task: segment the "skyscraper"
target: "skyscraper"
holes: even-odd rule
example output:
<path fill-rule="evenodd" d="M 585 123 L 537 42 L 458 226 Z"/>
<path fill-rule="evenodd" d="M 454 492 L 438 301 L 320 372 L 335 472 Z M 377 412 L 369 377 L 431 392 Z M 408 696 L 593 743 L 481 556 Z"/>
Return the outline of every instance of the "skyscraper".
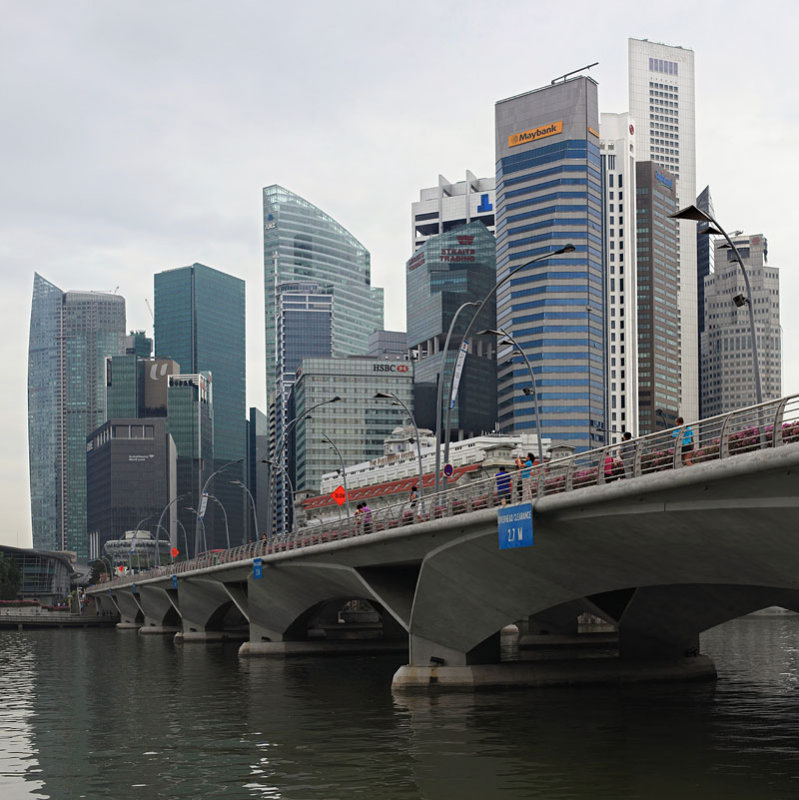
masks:
<path fill-rule="evenodd" d="M 715 269 L 705 280 L 705 329 L 702 335 L 702 405 L 706 416 L 713 416 L 757 403 L 757 395 L 754 376 L 751 330 L 743 275 L 732 250 L 723 239 L 715 242 Z M 781 336 L 779 290 L 779 270 L 767 264 L 768 248 L 766 238 L 761 234 L 732 236 L 733 241 L 744 262 L 751 285 L 763 401 L 781 397 Z"/>
<path fill-rule="evenodd" d="M 639 434 L 644 435 L 672 426 L 680 412 L 680 309 L 675 302 L 679 289 L 678 230 L 676 221 L 668 218 L 676 209 L 675 176 L 648 161 L 636 163 L 636 177 L 638 326 Z"/>
<path fill-rule="evenodd" d="M 155 275 L 154 320 L 156 356 L 176 359 L 183 374 L 209 373 L 213 384 L 213 472 L 230 463 L 223 474 L 217 476 L 208 491 L 221 501 L 226 511 L 232 543 L 241 543 L 246 507 L 240 488 L 230 485 L 231 480 L 243 480 L 245 475 L 246 442 L 245 291 L 244 281 L 196 262 L 191 266 L 165 271 Z M 208 524 L 209 546 L 224 546 L 225 532 L 221 522 Z M 215 520 L 221 517 L 208 506 Z"/>
<path fill-rule="evenodd" d="M 435 430 L 436 418 L 435 402 L 423 402 L 422 397 L 436 398 L 438 376 L 443 376 L 441 421 L 449 400 L 446 393 L 459 351 L 458 344 L 474 312 L 473 307 L 458 315 L 448 353 L 443 353 L 446 337 L 456 311 L 464 302 L 479 302 L 490 292 L 496 281 L 495 239 L 484 224 L 473 222 L 427 239 L 406 264 L 407 345 L 417 353 L 414 371 L 416 405 L 419 410 L 417 424 Z M 456 401 L 451 411 L 451 435 L 458 440 L 494 430 L 496 422 L 496 341 L 494 337 L 470 335 L 470 354 L 464 362 Z M 496 327 L 495 304 L 490 302 L 473 325 L 474 333 Z"/>
<path fill-rule="evenodd" d="M 420 190 L 420 200 L 412 203 L 412 246 L 417 250 L 428 238 L 444 233 L 471 222 L 480 222 L 493 234 L 495 223 L 494 207 L 495 201 L 495 178 L 478 178 L 467 169 L 466 180 L 452 184 L 444 175 L 439 175 L 438 186 Z"/>
<path fill-rule="evenodd" d="M 624 430 L 637 437 L 638 429 L 637 317 L 636 204 L 635 127 L 631 114 L 601 114 L 600 133 L 600 145 L 605 183 L 605 240 L 607 316 L 608 390 L 609 443 L 618 443 Z"/>
<path fill-rule="evenodd" d="M 695 203 L 696 191 L 694 55 L 692 50 L 630 38 L 628 47 L 629 110 L 636 123 L 638 160 L 651 162 L 674 176 L 678 209 Z M 699 367 L 697 321 L 697 271 L 694 222 L 682 221 L 679 225 L 679 293 L 681 372 L 681 397 L 679 413 L 688 420 L 697 418 L 699 399 Z"/>
<path fill-rule="evenodd" d="M 313 281 L 322 292 L 333 295 L 332 337 L 333 355 L 337 357 L 367 353 L 369 337 L 373 330 L 383 328 L 383 290 L 371 286 L 370 253 L 353 235 L 326 213 L 301 197 L 277 185 L 263 188 L 265 323 L 267 397 L 270 404 L 275 401 L 277 376 L 276 309 L 277 285 L 292 281 Z"/>
<path fill-rule="evenodd" d="M 275 509 L 273 519 L 275 530 L 284 531 L 291 518 L 293 499 L 290 494 L 288 475 L 290 455 L 287 451 L 290 443 L 284 435 L 291 420 L 288 409 L 290 394 L 303 358 L 328 358 L 332 356 L 333 297 L 330 292 L 322 292 L 317 284 L 312 282 L 293 281 L 279 284 L 277 288 L 276 338 L 277 348 L 277 367 L 276 396 L 274 405 L 275 445 L 281 449 L 273 455 L 271 468 L 276 471 L 273 481 L 274 491 L 272 500 Z"/>
<path fill-rule="evenodd" d="M 542 259 L 518 273 L 497 292 L 497 324 L 515 336 L 533 365 L 541 406 L 542 436 L 551 437 L 553 446 L 565 444 L 582 451 L 605 442 L 605 281 L 602 231 L 603 203 L 596 82 L 586 77 L 575 77 L 496 103 L 497 213 L 496 217 L 497 279 L 501 280 L 512 270 L 536 258 Z M 524 363 L 518 358 L 505 359 L 502 349 L 498 354 L 498 415 L 502 431 L 535 429 L 529 401 L 521 391 L 531 383 Z M 575 245 L 575 252 L 551 258 L 546 255 L 570 243 Z"/>
<path fill-rule="evenodd" d="M 74 551 L 84 562 L 88 557 L 86 502 L 86 437 L 105 420 L 105 357 L 124 352 L 125 322 L 125 301 L 120 295 L 95 292 L 62 291 L 36 273 L 34 280 L 29 343 L 28 388 L 28 425 L 33 543 L 35 548 Z"/>
<path fill-rule="evenodd" d="M 709 226 L 708 222 L 699 222 L 696 227 L 697 275 L 697 315 L 700 395 L 699 400 L 699 418 L 704 418 L 708 415 L 703 405 L 704 385 L 702 370 L 702 366 L 705 355 L 702 350 L 702 335 L 705 330 L 705 279 L 713 272 L 714 264 L 714 249 L 711 237 L 705 233 Z M 713 218 L 714 214 L 713 204 L 709 185 L 696 198 L 696 207 Z"/>

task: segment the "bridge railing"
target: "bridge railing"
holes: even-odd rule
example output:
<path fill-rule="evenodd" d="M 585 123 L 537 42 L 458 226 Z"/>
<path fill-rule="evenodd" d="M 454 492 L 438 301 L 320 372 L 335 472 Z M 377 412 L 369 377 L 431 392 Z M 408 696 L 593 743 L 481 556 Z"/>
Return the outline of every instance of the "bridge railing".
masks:
<path fill-rule="evenodd" d="M 459 482 L 456 487 L 412 501 L 400 502 L 346 518 L 343 511 L 341 519 L 325 521 L 274 537 L 270 542 L 253 542 L 224 551 L 198 555 L 193 559 L 151 569 L 144 574 L 115 577 L 113 585 L 128 585 L 144 577 L 178 575 L 206 567 L 243 560 L 402 527 L 423 521 L 453 517 L 464 513 L 537 498 L 668 470 L 688 468 L 695 464 L 728 458 L 739 454 L 778 447 L 799 442 L 799 395 L 794 395 L 658 432 L 634 440 L 591 450 L 534 467 L 508 473 L 510 480 L 493 478 Z"/>

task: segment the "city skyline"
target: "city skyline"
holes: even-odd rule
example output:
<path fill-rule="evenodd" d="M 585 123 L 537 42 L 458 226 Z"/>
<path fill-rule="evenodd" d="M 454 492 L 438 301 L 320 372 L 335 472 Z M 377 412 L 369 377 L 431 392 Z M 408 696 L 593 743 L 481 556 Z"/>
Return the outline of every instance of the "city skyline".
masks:
<path fill-rule="evenodd" d="M 151 275 L 173 265 L 203 261 L 248 282 L 248 405 L 263 408 L 263 265 L 260 190 L 277 181 L 312 199 L 354 233 L 372 253 L 372 283 L 386 288 L 386 329 L 405 329 L 402 268 L 407 256 L 407 206 L 441 173 L 458 178 L 468 167 L 477 175 L 493 175 L 493 105 L 500 98 L 527 91 L 584 64 L 600 61 L 587 73 L 599 82 L 599 111 L 626 111 L 626 37 L 645 37 L 693 49 L 696 57 L 697 187 L 712 185 L 716 215 L 727 229 L 766 230 L 774 263 L 784 268 L 780 290 L 786 309 L 799 291 L 799 279 L 790 274 L 791 209 L 781 195 L 793 178 L 794 84 L 787 76 L 775 72 L 745 32 L 708 10 L 677 2 L 668 20 L 620 2 L 618 14 L 582 31 L 560 10 L 547 10 L 542 17 L 518 3 L 499 3 L 496 13 L 517 15 L 516 30 L 502 34 L 486 30 L 484 7 L 466 3 L 433 11 L 421 36 L 410 11 L 372 12 L 374 25 L 389 25 L 391 36 L 378 47 L 357 35 L 368 22 L 354 3 L 318 13 L 343 32 L 333 45 L 320 33 L 303 45 L 307 68 L 284 82 L 274 82 L 264 48 L 252 48 L 259 20 L 283 25 L 288 42 L 302 25 L 299 14 L 247 6 L 235 12 L 205 8 L 192 15 L 193 44 L 227 53 L 228 67 L 198 65 L 178 35 L 186 19 L 181 3 L 163 13 L 159 27 L 150 23 L 156 9 L 126 7 L 116 14 L 98 8 L 81 17 L 56 4 L 8 4 L 2 63 L 18 79 L 3 91 L 11 122 L 3 132 L 7 194 L 3 226 L 3 311 L 7 326 L 26 330 L 33 270 L 39 269 L 59 286 L 118 291 L 128 301 L 128 329 L 151 328 L 145 298 L 152 302 Z M 7 331 L 6 363 L 12 366 L 12 383 L 3 408 L 11 444 L 0 466 L 9 500 L 7 524 L 0 538 L 12 544 L 29 544 L 27 484 L 24 392 L 15 389 L 26 361 L 24 351 Z M 461 83 L 464 60 L 441 57 L 440 70 L 449 87 L 448 96 L 421 100 L 413 89 L 430 65 L 415 64 L 407 46 L 426 47 L 441 38 L 499 52 L 494 68 Z M 531 30 L 546 31 L 537 63 L 519 69 L 518 48 Z M 787 27 L 771 25 L 787 4 L 768 4 L 769 51 L 788 49 Z M 785 363 L 784 393 L 799 389 L 799 370 Z M 783 321 L 786 352 L 799 328 L 788 313 Z M 571 32 L 567 51 L 553 34 L 564 25 Z M 339 58 L 344 44 L 357 44 L 358 58 Z M 697 31 L 710 24 L 719 36 L 699 38 Z M 275 103 L 285 112 L 275 124 Z M 321 44 L 321 62 L 311 58 Z"/>

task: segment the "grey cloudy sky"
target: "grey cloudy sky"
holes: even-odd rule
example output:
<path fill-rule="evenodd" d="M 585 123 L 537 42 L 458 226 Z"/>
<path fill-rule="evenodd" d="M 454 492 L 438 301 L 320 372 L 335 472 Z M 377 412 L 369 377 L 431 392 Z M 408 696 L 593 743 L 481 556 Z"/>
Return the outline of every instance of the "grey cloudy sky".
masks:
<path fill-rule="evenodd" d="M 710 183 L 718 218 L 726 228 L 767 235 L 771 264 L 780 267 L 786 392 L 799 392 L 799 368 L 792 356 L 799 339 L 799 280 L 796 276 L 792 192 L 797 185 L 798 97 L 792 54 L 796 51 L 794 3 L 670 2 L 668 6 L 635 2 L 473 2 L 305 2 L 101 0 L 0 0 L 0 309 L 4 326 L 0 354 L 7 376 L 0 406 L 3 445 L 0 456 L 1 543 L 30 544 L 27 450 L 27 337 L 34 270 L 63 289 L 118 290 L 127 300 L 128 328 L 153 328 L 144 298 L 152 300 L 154 272 L 199 261 L 247 280 L 248 405 L 264 405 L 261 187 L 278 182 L 332 214 L 372 251 L 372 284 L 386 287 L 386 327 L 405 329 L 404 264 L 410 249 L 410 203 L 441 174 L 458 181 L 468 168 L 480 176 L 493 175 L 493 102 L 548 83 L 552 78 L 598 60 L 590 75 L 598 81 L 601 111 L 627 111 L 627 36 L 689 47 L 696 52 L 697 104 L 697 187 Z"/>

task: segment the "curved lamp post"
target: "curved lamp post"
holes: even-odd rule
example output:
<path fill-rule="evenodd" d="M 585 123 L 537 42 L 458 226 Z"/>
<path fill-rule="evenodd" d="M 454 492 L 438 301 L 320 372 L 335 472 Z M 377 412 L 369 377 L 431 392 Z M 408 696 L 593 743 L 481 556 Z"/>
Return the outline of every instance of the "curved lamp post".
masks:
<path fill-rule="evenodd" d="M 374 396 L 375 399 L 390 399 L 394 401 L 394 404 L 401 406 L 410 419 L 415 431 L 419 476 L 418 492 L 419 496 L 420 509 L 423 515 L 424 513 L 423 468 L 422 462 L 421 445 L 419 431 L 414 417 L 407 405 L 394 392 L 377 392 Z"/>
<path fill-rule="evenodd" d="M 134 534 L 133 541 L 129 555 L 129 568 L 132 572 L 132 559 L 138 539 L 138 534 L 143 523 L 155 515 L 153 513 L 138 521 Z M 139 564 L 141 569 L 141 559 L 139 556 Z M 148 556 L 148 568 L 149 566 L 149 554 Z"/>
<path fill-rule="evenodd" d="M 346 480 L 346 471 L 342 455 L 338 447 L 332 442 L 327 435 L 323 433 L 322 438 L 333 448 L 339 459 L 342 476 L 344 492 L 345 492 L 345 502 L 348 527 L 350 526 L 350 514 L 349 497 Z"/>
<path fill-rule="evenodd" d="M 481 330 L 477 335 L 491 335 L 499 337 L 504 337 L 505 341 L 501 341 L 500 344 L 510 343 L 515 349 L 513 354 L 517 353 L 521 355 L 527 367 L 531 380 L 532 387 L 529 393 L 526 387 L 523 391 L 527 394 L 532 394 L 534 402 L 534 410 L 536 422 L 536 434 L 538 449 L 538 456 L 539 464 L 543 465 L 542 433 L 540 411 L 537 393 L 537 382 L 530 362 L 525 352 L 511 334 L 502 328 Z"/>
<path fill-rule="evenodd" d="M 170 506 L 182 499 L 186 495 L 179 495 L 168 502 L 162 510 L 156 527 L 156 552 L 159 552 L 159 538 L 161 529 L 165 530 L 168 536 L 171 537 L 171 533 L 165 528 L 162 525 L 164 515 Z M 185 536 L 185 527 L 184 529 L 184 538 Z M 186 555 L 188 556 L 188 551 Z M 159 562 L 160 564 L 160 557 Z"/>
<path fill-rule="evenodd" d="M 483 299 L 474 314 L 461 339 L 461 343 L 466 340 L 474 324 L 479 317 L 483 309 L 490 299 L 495 296 L 497 290 L 519 272 L 529 266 L 543 260 L 566 253 L 573 252 L 576 247 L 572 244 L 567 244 L 556 250 L 542 254 L 531 260 L 509 270 L 494 286 Z M 449 453 L 451 401 L 448 400 L 447 405 L 446 417 L 444 425 L 444 460 L 448 461 Z M 448 398 L 451 398 L 454 379 L 454 370 L 449 382 Z M 446 475 L 443 482 L 446 490 Z"/>
<path fill-rule="evenodd" d="M 198 501 L 198 503 L 202 503 L 202 498 L 206 491 L 209 484 L 216 475 L 222 472 L 230 466 L 234 464 L 242 463 L 245 458 L 240 458 L 238 459 L 232 460 L 224 464 L 209 475 L 202 487 Z M 203 521 L 203 535 L 205 540 L 205 527 Z M 197 514 L 198 521 L 202 521 L 201 517 Z M 195 531 L 195 536 L 197 535 L 197 531 Z M 207 548 L 207 540 L 206 542 L 206 550 Z"/>
<path fill-rule="evenodd" d="M 331 398 L 318 402 L 305 411 L 288 422 L 275 448 L 273 459 L 262 459 L 262 463 L 270 464 L 269 484 L 269 500 L 267 510 L 267 540 L 271 539 L 273 525 L 274 497 L 276 490 L 274 472 L 271 468 L 271 464 L 279 465 L 287 440 L 287 436 L 299 422 L 309 418 L 312 412 L 319 407 L 332 403 L 338 402 L 342 399 L 338 394 Z M 284 470 L 285 466 L 281 465 Z"/>
<path fill-rule="evenodd" d="M 443 437 L 442 426 L 443 385 L 446 372 L 446 357 L 449 350 L 450 340 L 458 317 L 465 308 L 479 305 L 479 301 L 466 301 L 456 310 L 449 326 L 442 353 L 441 369 L 439 370 L 438 379 L 436 407 L 436 438 L 435 471 L 435 482 L 434 489 L 436 493 L 440 490 L 441 456 L 441 445 Z M 447 402 L 449 403 L 449 396 Z"/>
<path fill-rule="evenodd" d="M 185 507 L 185 509 L 193 513 L 196 517 L 198 521 L 198 525 L 201 526 L 202 530 L 204 549 L 206 552 L 208 548 L 207 545 L 206 529 L 205 528 L 204 522 L 198 511 L 192 507 Z M 199 542 L 195 538 L 195 550 L 194 557 L 197 557 L 197 544 Z"/>
<path fill-rule="evenodd" d="M 230 550 L 231 548 L 227 515 L 224 506 L 220 500 L 214 495 L 209 494 L 208 497 L 214 501 L 222 510 L 225 527 L 226 535 L 227 549 Z"/>
<path fill-rule="evenodd" d="M 255 501 L 248 487 L 240 480 L 236 480 L 228 482 L 231 484 L 237 486 L 245 490 L 249 498 L 251 505 L 255 527 L 255 539 L 258 540 L 259 530 Z"/>
<path fill-rule="evenodd" d="M 735 304 L 739 307 L 744 304 L 748 305 L 748 310 L 750 333 L 752 344 L 753 367 L 757 402 L 758 405 L 762 403 L 762 390 L 753 305 L 752 291 L 748 275 L 739 251 L 730 237 L 713 216 L 703 211 L 694 205 L 690 205 L 669 216 L 677 220 L 688 220 L 707 224 L 707 228 L 702 232 L 706 234 L 713 234 L 722 235 L 731 249 L 740 268 L 744 279 L 746 294 L 745 298 L 738 294 L 734 299 Z"/>

